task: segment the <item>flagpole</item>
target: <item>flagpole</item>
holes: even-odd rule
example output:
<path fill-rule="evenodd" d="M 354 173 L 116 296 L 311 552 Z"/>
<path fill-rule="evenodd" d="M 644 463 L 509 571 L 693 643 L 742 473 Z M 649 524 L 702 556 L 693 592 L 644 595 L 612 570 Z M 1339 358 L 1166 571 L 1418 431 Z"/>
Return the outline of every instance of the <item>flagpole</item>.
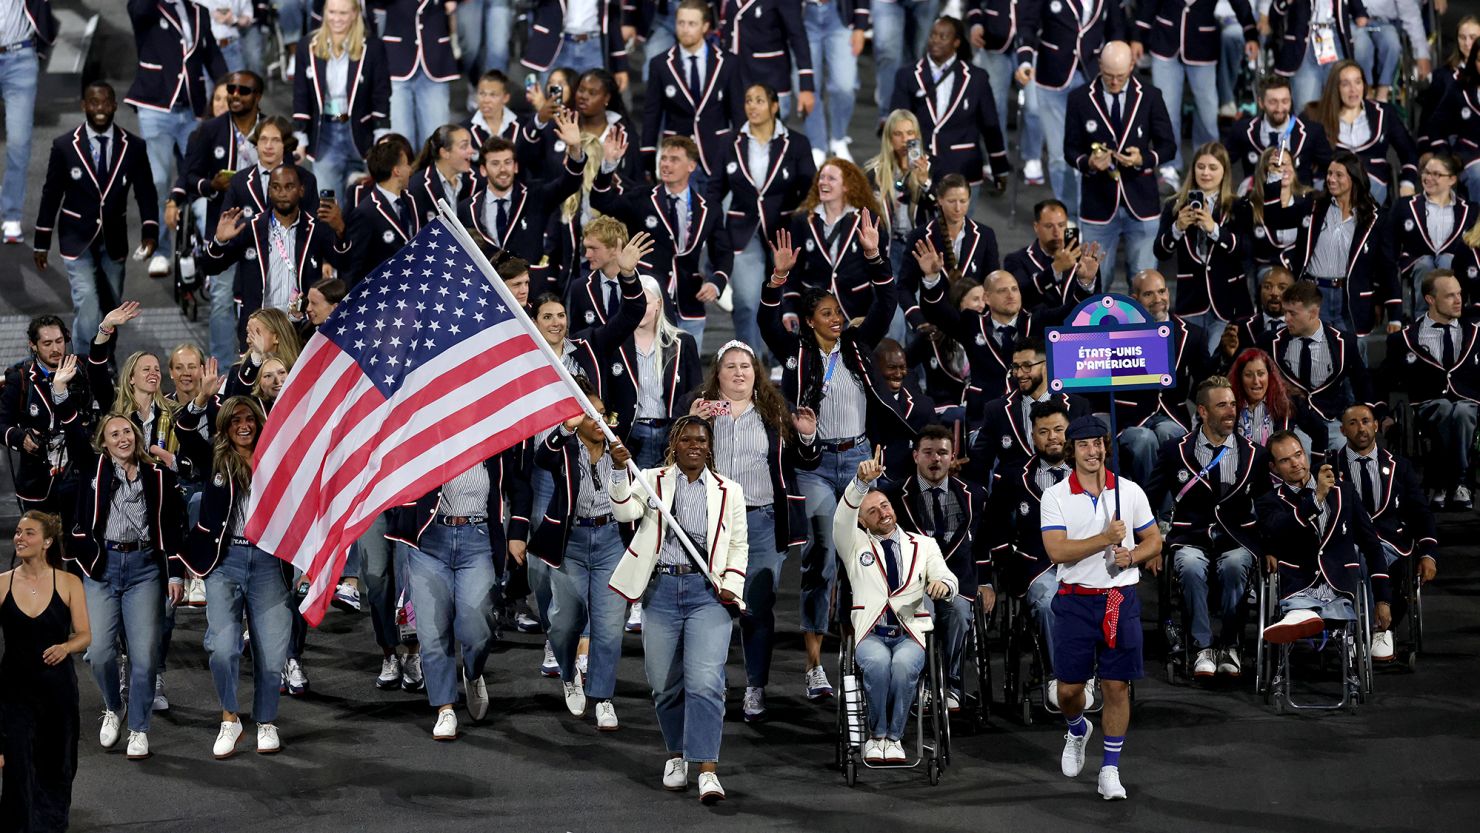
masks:
<path fill-rule="evenodd" d="M 528 334 L 538 346 L 575 399 L 580 403 L 587 416 L 597 423 L 611 446 L 623 444 L 575 381 L 573 376 L 553 350 L 530 318 L 525 314 L 523 306 L 512 295 L 502 280 L 498 279 L 495 269 L 458 218 L 443 199 L 437 201 L 440 217 L 470 256 Z M 695 563 L 714 584 L 718 585 L 711 572 L 707 558 L 702 555 L 687 534 L 674 535 Z M 656 508 L 663 520 L 675 529 L 683 529 L 677 519 L 661 501 L 653 500 L 647 504 Z M 657 494 L 650 486 L 638 466 L 630 463 L 627 469 L 629 475 L 652 498 Z"/>

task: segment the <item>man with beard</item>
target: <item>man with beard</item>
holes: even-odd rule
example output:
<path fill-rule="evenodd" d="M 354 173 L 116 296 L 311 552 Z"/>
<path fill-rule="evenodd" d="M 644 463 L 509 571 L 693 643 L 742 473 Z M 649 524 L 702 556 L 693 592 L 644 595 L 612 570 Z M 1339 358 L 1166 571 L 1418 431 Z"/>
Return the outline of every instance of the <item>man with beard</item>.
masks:
<path fill-rule="evenodd" d="M 979 601 L 983 615 L 989 615 L 995 603 L 990 544 L 986 531 L 986 492 L 977 484 L 970 484 L 950 474 L 956 460 L 955 443 L 949 429 L 938 425 L 926 426 L 913 446 L 913 475 L 903 475 L 903 483 L 887 492 L 891 504 L 900 510 L 897 521 L 902 529 L 934 538 L 958 583 L 958 594 L 948 603 L 935 604 L 935 619 L 943 632 L 947 685 L 947 705 L 952 711 L 960 708 L 963 667 L 967 634 L 975 616 L 973 600 Z"/>
<path fill-rule="evenodd" d="M 1215 674 L 1236 677 L 1242 673 L 1238 642 L 1243 626 L 1241 610 L 1259 543 L 1252 503 L 1269 489 L 1265 450 L 1234 431 L 1238 409 L 1230 382 L 1223 376 L 1213 376 L 1202 382 L 1196 396 L 1199 429 L 1162 447 L 1160 460 L 1148 488 L 1154 506 L 1172 505 L 1173 520 L 1167 539 L 1171 555 L 1170 566 L 1179 580 L 1196 656 L 1192 676 L 1207 679 Z M 1208 578 L 1215 565 L 1218 577 L 1220 630 L 1216 638 L 1213 633 L 1208 601 Z"/>
<path fill-rule="evenodd" d="M 1059 584 L 1053 604 L 1055 617 L 1054 653 L 1059 705 L 1068 727 L 1060 764 L 1064 776 L 1074 778 L 1081 772 L 1092 727 L 1083 715 L 1085 683 L 1097 672 L 1103 697 L 1104 752 L 1097 790 L 1107 800 L 1127 798 L 1119 776 L 1119 759 L 1130 717 L 1129 683 L 1143 676 L 1142 635 L 1137 587 L 1140 565 L 1160 555 L 1162 539 L 1146 495 L 1139 486 L 1108 471 L 1109 428 L 1095 416 L 1074 419 L 1066 433 L 1074 469 L 1068 477 L 1044 491 L 1040 520 L 1045 553 L 1056 566 Z"/>
<path fill-rule="evenodd" d="M 1066 393 L 1050 393 L 1047 385 L 1045 348 L 1041 339 L 1019 339 L 1013 347 L 1009 369 L 1015 386 L 1010 394 L 987 403 L 979 432 L 972 443 L 968 474 L 972 482 L 987 483 L 994 466 L 1007 471 L 1033 454 L 1033 446 L 1030 410 L 1035 403 L 1057 401 L 1066 407 L 1071 420 L 1091 413 L 1092 409 L 1088 401 L 1078 395 Z"/>
<path fill-rule="evenodd" d="M 211 229 L 218 220 L 233 177 L 237 172 L 250 170 L 258 164 L 258 152 L 252 139 L 262 115 L 259 106 L 264 90 L 264 80 L 254 72 L 240 71 L 231 74 L 224 81 L 227 93 L 227 112 L 202 122 L 191 136 L 180 174 L 165 204 L 165 223 L 171 230 L 177 225 L 179 208 L 198 197 L 208 201 L 204 228 Z"/>
<path fill-rule="evenodd" d="M 0 385 L 0 432 L 6 446 L 21 453 L 13 471 L 15 492 L 23 511 L 38 510 L 61 515 L 67 530 L 74 512 L 78 462 L 90 460 L 90 435 L 91 392 L 77 356 L 69 352 L 70 335 L 60 317 L 46 315 L 31 319 L 26 332 L 32 357 L 6 370 L 4 385 Z"/>
<path fill-rule="evenodd" d="M 1008 253 L 1003 260 L 1003 268 L 1015 275 L 1021 288 L 1023 307 L 1033 311 L 1049 324 L 1060 323 L 1073 308 L 1099 291 L 1099 246 L 1085 244 L 1078 239 L 1066 246 L 1066 235 L 1070 219 L 1064 204 L 1057 199 L 1048 199 L 1035 204 L 1033 228 L 1036 239 L 1025 248 Z"/>
<path fill-rule="evenodd" d="M 1285 327 L 1283 299 L 1283 293 L 1294 281 L 1293 274 L 1284 266 L 1275 266 L 1266 273 L 1260 282 L 1259 291 L 1260 309 L 1250 316 L 1230 321 L 1226 326 L 1215 360 L 1220 365 L 1219 372 L 1225 372 L 1236 357 L 1245 350 L 1256 347 L 1264 340 Z"/>

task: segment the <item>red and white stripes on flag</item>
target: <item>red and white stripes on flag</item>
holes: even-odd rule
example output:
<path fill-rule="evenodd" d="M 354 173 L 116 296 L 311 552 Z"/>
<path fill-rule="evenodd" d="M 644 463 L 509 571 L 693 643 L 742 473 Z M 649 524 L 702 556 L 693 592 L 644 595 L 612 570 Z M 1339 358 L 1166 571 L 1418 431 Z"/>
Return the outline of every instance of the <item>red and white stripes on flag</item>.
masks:
<path fill-rule="evenodd" d="M 350 546 L 386 508 L 413 501 L 515 443 L 582 412 L 583 407 L 531 335 L 531 328 L 502 285 L 493 286 L 471 262 L 451 233 L 427 233 L 441 224 L 435 222 L 376 273 L 365 279 L 312 339 L 288 378 L 258 442 L 244 534 L 261 548 L 294 565 L 310 580 L 310 591 L 300 608 L 308 623 L 318 625 L 331 600 Z"/>

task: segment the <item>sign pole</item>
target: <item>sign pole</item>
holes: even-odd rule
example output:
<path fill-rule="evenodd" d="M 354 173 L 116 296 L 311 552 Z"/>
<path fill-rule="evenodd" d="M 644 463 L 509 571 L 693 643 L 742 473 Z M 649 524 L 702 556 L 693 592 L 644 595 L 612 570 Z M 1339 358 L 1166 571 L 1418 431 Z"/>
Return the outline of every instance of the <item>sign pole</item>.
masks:
<path fill-rule="evenodd" d="M 1109 412 L 1110 428 L 1109 447 L 1106 452 L 1110 463 L 1110 470 L 1118 479 L 1120 476 L 1118 461 L 1118 453 L 1116 409 L 1115 395 L 1112 391 L 1109 395 Z M 1115 519 L 1119 520 L 1121 516 L 1120 497 L 1120 488 L 1115 488 Z"/>

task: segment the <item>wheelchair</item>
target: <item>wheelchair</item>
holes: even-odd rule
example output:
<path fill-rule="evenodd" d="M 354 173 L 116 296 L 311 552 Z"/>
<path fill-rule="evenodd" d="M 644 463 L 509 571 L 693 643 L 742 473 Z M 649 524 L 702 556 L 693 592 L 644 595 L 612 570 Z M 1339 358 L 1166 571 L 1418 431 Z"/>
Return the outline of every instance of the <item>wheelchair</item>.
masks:
<path fill-rule="evenodd" d="M 1181 588 L 1173 567 L 1173 549 L 1169 546 L 1163 549 L 1162 568 L 1158 577 L 1158 617 L 1166 645 L 1165 672 L 1168 683 L 1191 683 L 1195 678 L 1192 671 L 1196 656 L 1196 650 L 1191 638 L 1191 624 L 1189 615 L 1181 602 Z M 1241 609 L 1240 621 L 1246 623 L 1248 610 L 1263 610 L 1264 582 L 1257 580 L 1257 566 L 1249 578 Z M 1209 567 L 1209 590 L 1215 588 L 1218 579 L 1216 560 Z M 1240 649 L 1244 647 L 1243 632 L 1247 629 L 1241 625 L 1239 632 Z M 1217 622 L 1210 601 L 1210 614 L 1216 628 Z M 1256 636 L 1256 641 L 1262 645 L 1263 639 Z M 1256 669 L 1258 664 L 1256 647 Z"/>
<path fill-rule="evenodd" d="M 203 290 L 204 275 L 201 269 L 201 261 L 206 239 L 198 229 L 193 200 L 185 202 L 180 208 L 178 225 L 174 230 L 175 247 L 171 254 L 173 282 L 173 299 L 183 314 L 193 321 L 198 321 L 200 296 Z"/>
<path fill-rule="evenodd" d="M 981 732 L 989 725 L 993 700 L 994 684 L 991 663 L 991 643 L 989 633 L 990 614 L 983 614 L 976 605 L 967 641 L 966 654 L 963 658 L 963 676 L 968 670 L 974 673 L 976 684 L 976 691 L 968 691 L 963 687 L 961 694 L 961 709 L 973 731 Z"/>
<path fill-rule="evenodd" d="M 841 640 L 839 663 L 840 690 L 837 699 L 837 735 L 835 764 L 842 772 L 849 788 L 856 785 L 860 766 L 870 769 L 909 769 L 924 767 L 929 784 L 936 786 L 949 761 L 949 714 L 945 705 L 946 684 L 943 653 L 939 642 L 933 632 L 926 634 L 926 665 L 916 683 L 916 695 L 909 712 L 916 726 L 913 757 L 902 763 L 871 763 L 863 758 L 862 748 L 868 738 L 869 708 L 851 634 L 844 634 Z"/>
<path fill-rule="evenodd" d="M 1327 627 L 1320 637 L 1279 645 L 1266 645 L 1261 633 L 1256 652 L 1258 672 L 1257 690 L 1277 714 L 1302 711 L 1356 711 L 1358 705 L 1370 698 L 1372 690 L 1371 619 L 1366 592 L 1358 592 L 1352 602 L 1358 616 L 1355 622 L 1326 622 Z M 1335 642 L 1339 665 L 1336 670 L 1340 679 L 1340 696 L 1333 700 L 1297 702 L 1295 698 L 1292 656 L 1296 647 L 1309 644 L 1317 661 L 1314 670 L 1323 670 L 1328 666 L 1326 645 Z M 1260 629 L 1281 618 L 1278 574 L 1272 573 L 1264 577 L 1264 588 L 1260 596 Z"/>
<path fill-rule="evenodd" d="M 1025 594 L 999 596 L 998 609 L 1002 610 L 1001 629 L 1005 636 L 1003 686 L 1005 707 L 1010 711 L 1016 711 L 1023 725 L 1031 725 L 1036 711 L 1056 716 L 1060 710 L 1050 701 L 1048 683 L 1054 676 L 1047 645 L 1041 632 L 1032 620 L 1032 613 Z M 1103 707 L 1103 698 L 1096 689 L 1092 704 L 1085 709 L 1085 713 L 1099 713 Z"/>

